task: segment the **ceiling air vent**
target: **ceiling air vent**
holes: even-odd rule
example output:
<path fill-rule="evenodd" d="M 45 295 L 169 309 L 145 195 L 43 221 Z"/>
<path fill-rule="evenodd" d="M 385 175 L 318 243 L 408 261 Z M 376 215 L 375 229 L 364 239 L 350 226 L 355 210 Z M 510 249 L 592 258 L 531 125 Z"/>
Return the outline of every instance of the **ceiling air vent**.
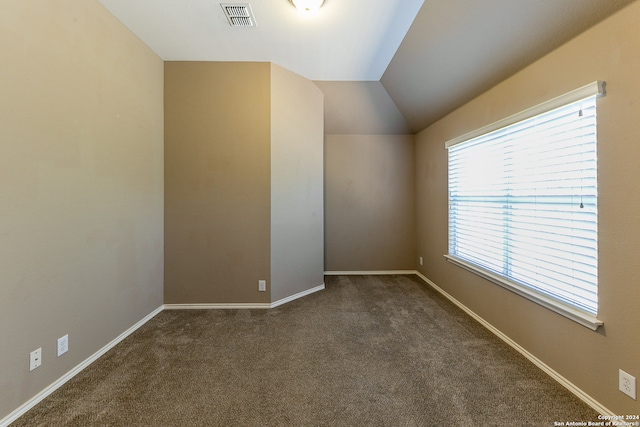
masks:
<path fill-rule="evenodd" d="M 236 4 L 221 4 L 228 21 L 231 26 L 236 27 L 252 27 L 256 26 L 255 20 L 254 18 L 249 4 L 234 3 Z"/>

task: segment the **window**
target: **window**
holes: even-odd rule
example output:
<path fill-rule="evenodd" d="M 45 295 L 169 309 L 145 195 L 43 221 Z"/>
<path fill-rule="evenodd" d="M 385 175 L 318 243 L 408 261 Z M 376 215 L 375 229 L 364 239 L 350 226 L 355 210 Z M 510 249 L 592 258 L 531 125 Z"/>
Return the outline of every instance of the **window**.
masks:
<path fill-rule="evenodd" d="M 604 83 L 597 82 L 469 134 L 448 142 L 449 246 L 447 259 L 515 292 L 595 330 L 602 323 L 597 318 L 597 272 L 598 258 L 597 235 L 597 197 L 596 96 L 604 93 Z"/>

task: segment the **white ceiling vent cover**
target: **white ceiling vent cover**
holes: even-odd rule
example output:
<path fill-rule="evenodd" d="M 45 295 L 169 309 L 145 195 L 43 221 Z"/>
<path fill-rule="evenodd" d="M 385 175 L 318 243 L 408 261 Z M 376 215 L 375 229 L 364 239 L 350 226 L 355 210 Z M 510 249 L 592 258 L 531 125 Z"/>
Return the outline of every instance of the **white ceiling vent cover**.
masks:
<path fill-rule="evenodd" d="M 221 4 L 228 21 L 231 26 L 236 27 L 252 27 L 256 26 L 255 18 L 254 18 L 249 4 L 233 3 L 235 4 Z"/>

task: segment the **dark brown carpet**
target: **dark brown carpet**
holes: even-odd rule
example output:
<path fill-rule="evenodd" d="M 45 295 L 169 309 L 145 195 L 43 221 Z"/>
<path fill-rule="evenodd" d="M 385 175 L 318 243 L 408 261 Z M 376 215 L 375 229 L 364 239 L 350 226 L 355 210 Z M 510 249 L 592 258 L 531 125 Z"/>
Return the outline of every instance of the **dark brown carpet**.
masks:
<path fill-rule="evenodd" d="M 413 276 L 327 276 L 325 290 L 271 310 L 228 310 L 164 311 L 15 422 L 12 426 L 409 426 L 553 426 L 555 421 L 597 421 L 597 413 L 417 278 Z"/>

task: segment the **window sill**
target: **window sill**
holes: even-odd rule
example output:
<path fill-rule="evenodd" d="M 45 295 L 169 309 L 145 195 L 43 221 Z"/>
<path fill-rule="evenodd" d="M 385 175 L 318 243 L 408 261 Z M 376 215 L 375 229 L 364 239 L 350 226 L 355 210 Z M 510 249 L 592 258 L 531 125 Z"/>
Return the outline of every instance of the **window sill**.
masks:
<path fill-rule="evenodd" d="M 450 262 L 511 291 L 552 311 L 578 323 L 594 331 L 604 324 L 604 323 L 592 315 L 578 310 L 537 292 L 516 283 L 507 280 L 497 275 L 479 267 L 450 255 L 444 255 L 446 259 Z"/>

